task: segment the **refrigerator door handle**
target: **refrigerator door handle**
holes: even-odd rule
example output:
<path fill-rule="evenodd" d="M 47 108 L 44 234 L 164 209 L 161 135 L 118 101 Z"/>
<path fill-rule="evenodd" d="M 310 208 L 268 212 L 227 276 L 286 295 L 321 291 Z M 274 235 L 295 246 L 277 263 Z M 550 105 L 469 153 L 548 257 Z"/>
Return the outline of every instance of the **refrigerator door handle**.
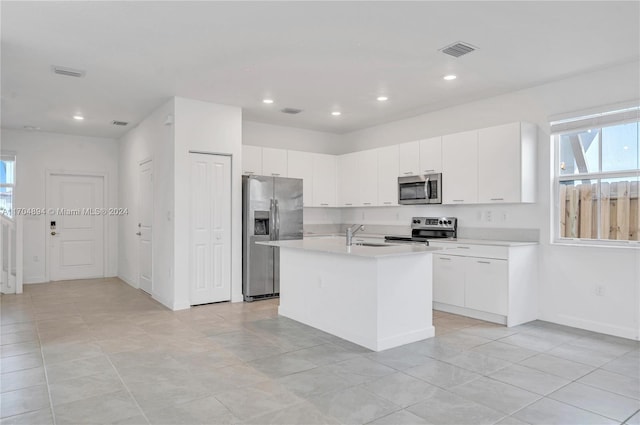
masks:
<path fill-rule="evenodd" d="M 270 230 L 269 231 L 270 234 L 269 237 L 270 240 L 275 240 L 275 214 L 274 199 L 270 199 L 269 223 Z"/>
<path fill-rule="evenodd" d="M 278 200 L 276 198 L 275 203 L 275 234 L 276 240 L 280 240 L 280 234 L 279 236 L 280 228 L 280 216 Z"/>

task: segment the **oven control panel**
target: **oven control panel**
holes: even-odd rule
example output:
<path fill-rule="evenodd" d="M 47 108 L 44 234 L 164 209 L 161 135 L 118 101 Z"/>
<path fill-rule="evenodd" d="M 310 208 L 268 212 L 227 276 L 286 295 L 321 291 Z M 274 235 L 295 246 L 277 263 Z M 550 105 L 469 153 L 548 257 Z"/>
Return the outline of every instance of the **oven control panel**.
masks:
<path fill-rule="evenodd" d="M 442 228 L 457 229 L 457 218 L 453 217 L 412 217 L 412 228 Z"/>

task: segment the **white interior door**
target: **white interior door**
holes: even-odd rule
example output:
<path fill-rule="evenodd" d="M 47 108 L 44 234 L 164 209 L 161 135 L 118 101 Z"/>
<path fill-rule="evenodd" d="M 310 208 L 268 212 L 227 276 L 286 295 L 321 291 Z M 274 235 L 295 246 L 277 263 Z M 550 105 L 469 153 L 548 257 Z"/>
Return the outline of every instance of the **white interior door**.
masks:
<path fill-rule="evenodd" d="M 47 221 L 47 228 L 50 251 L 50 280 L 62 280 L 104 277 L 104 216 L 101 211 L 104 206 L 104 179 L 100 176 L 92 176 L 52 174 L 50 180 L 50 186 L 47 206 L 48 210 Z"/>
<path fill-rule="evenodd" d="M 139 165 L 139 215 L 137 235 L 139 239 L 139 288 L 152 295 L 152 239 L 153 183 L 153 174 L 152 161 L 150 160 Z"/>
<path fill-rule="evenodd" d="M 191 174 L 190 195 L 190 289 L 191 305 L 223 301 L 228 301 L 231 297 L 230 266 L 231 258 L 231 159 L 227 156 L 190 153 Z"/>

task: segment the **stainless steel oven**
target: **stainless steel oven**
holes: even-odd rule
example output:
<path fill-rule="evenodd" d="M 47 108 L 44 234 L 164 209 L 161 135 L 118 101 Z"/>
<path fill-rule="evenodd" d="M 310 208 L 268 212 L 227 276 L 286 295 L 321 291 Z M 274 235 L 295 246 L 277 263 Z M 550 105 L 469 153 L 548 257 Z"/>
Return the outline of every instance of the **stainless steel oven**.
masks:
<path fill-rule="evenodd" d="M 428 244 L 429 240 L 440 239 L 457 239 L 457 217 L 413 217 L 411 223 L 411 236 L 385 236 L 385 241 L 392 243 L 411 243 Z"/>
<path fill-rule="evenodd" d="M 406 205 L 419 204 L 442 204 L 442 173 L 432 174 L 403 177 L 398 177 L 398 203 Z"/>

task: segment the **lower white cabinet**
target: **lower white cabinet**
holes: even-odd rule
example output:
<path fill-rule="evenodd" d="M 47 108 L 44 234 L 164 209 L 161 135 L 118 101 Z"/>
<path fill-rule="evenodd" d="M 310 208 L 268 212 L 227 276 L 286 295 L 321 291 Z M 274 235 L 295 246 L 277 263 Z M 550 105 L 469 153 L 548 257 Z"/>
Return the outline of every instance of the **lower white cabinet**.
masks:
<path fill-rule="evenodd" d="M 440 310 L 484 320 L 513 326 L 538 319 L 537 284 L 537 245 L 527 244 L 517 244 L 510 246 L 480 245 L 445 242 L 432 242 L 430 245 L 444 249 L 433 253 L 433 294 L 434 310 Z"/>
<path fill-rule="evenodd" d="M 480 311 L 506 316 L 508 312 L 507 306 L 508 302 L 508 271 L 507 260 L 470 257 L 464 259 L 466 263 L 464 269 L 466 271 L 465 284 L 465 307 Z"/>
<path fill-rule="evenodd" d="M 433 257 L 433 301 L 461 307 L 465 307 L 465 273 L 462 265 L 466 258 L 449 255 L 440 255 L 434 252 Z"/>

